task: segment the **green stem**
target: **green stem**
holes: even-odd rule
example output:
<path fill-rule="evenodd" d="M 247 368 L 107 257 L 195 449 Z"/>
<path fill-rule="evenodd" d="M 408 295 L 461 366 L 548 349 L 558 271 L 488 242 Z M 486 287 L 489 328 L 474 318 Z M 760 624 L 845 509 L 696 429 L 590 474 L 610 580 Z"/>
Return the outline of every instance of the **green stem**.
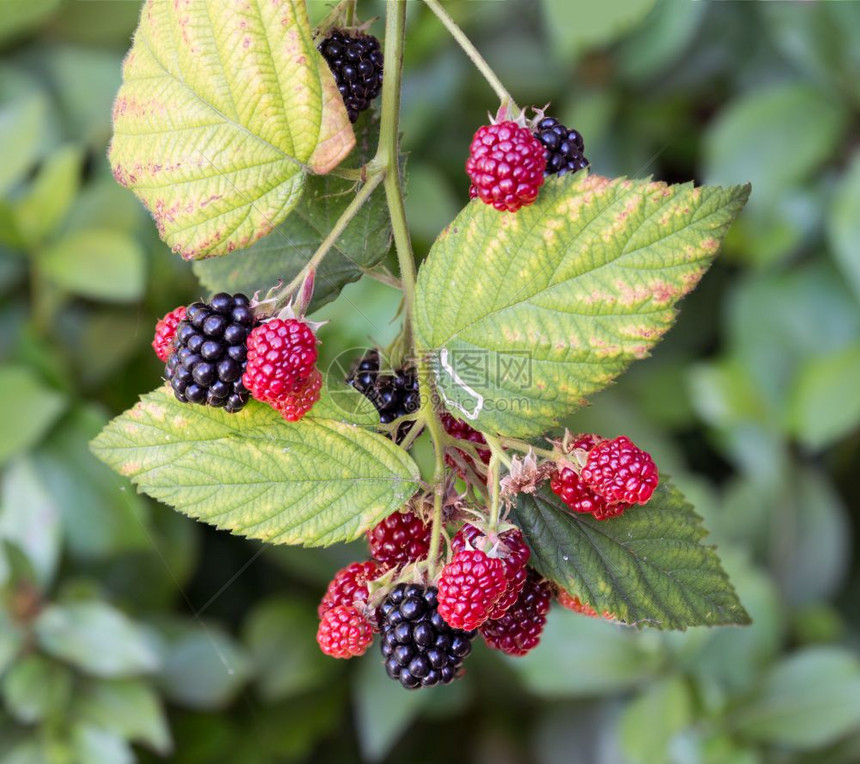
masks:
<path fill-rule="evenodd" d="M 545 449 L 537 447 L 525 441 L 513 438 L 505 437 L 499 439 L 502 444 L 506 448 L 512 449 L 526 453 L 532 451 L 538 456 L 549 459 L 554 459 L 559 456 L 558 452 L 550 449 Z"/>
<path fill-rule="evenodd" d="M 503 106 L 508 105 L 513 109 L 518 109 L 517 104 L 489 65 L 458 25 L 437 0 L 424 0 L 425 4 L 440 20 L 483 76 L 498 96 Z"/>
<path fill-rule="evenodd" d="M 403 199 L 403 193 L 399 168 L 399 116 L 406 15 L 406 0 L 390 0 L 387 4 L 384 54 L 386 67 L 382 90 L 380 136 L 377 154 L 373 163 L 387 168 L 384 184 L 405 302 L 404 321 L 404 332 L 408 339 L 410 351 L 415 349 L 412 315 L 415 295 L 416 269 Z M 435 576 L 442 533 L 444 478 L 445 474 L 444 453 L 444 432 L 433 405 L 431 374 L 425 358 L 419 356 L 416 360 L 417 372 L 422 398 L 418 421 L 424 423 L 432 439 L 435 455 L 434 482 L 434 507 L 429 555 L 428 578 L 432 581 Z"/>
<path fill-rule="evenodd" d="M 497 532 L 500 516 L 500 499 L 499 495 L 500 489 L 500 458 L 501 452 L 492 449 L 489 467 L 489 473 L 487 479 L 490 495 L 490 513 L 488 530 L 492 533 Z"/>
<path fill-rule="evenodd" d="M 349 224 L 371 195 L 384 179 L 386 172 L 383 168 L 371 174 L 364 185 L 356 194 L 304 267 L 294 279 L 275 296 L 275 309 L 283 307 L 283 301 L 290 297 L 295 290 L 299 288 L 310 271 L 318 266 L 343 233 Z"/>

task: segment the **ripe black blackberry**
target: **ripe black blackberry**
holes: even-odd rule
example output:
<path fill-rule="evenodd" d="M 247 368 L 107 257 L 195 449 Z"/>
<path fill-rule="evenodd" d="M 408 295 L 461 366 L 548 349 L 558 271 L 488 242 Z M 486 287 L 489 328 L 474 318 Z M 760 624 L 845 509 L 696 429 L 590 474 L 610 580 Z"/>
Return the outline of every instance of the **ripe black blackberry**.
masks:
<path fill-rule="evenodd" d="M 584 142 L 581 134 L 576 129 L 569 129 L 553 117 L 544 117 L 538 122 L 535 135 L 546 149 L 546 165 L 545 176 L 556 174 L 561 175 L 578 171 L 589 166 L 589 162 L 584 155 Z"/>
<path fill-rule="evenodd" d="M 400 417 L 417 412 L 420 406 L 419 386 L 415 369 L 403 367 L 390 373 L 382 373 L 379 352 L 372 349 L 359 359 L 346 381 L 371 401 L 379 413 L 381 424 L 390 424 Z M 414 422 L 405 422 L 397 428 L 393 438 L 396 443 L 401 443 L 413 426 Z"/>
<path fill-rule="evenodd" d="M 383 73 L 383 55 L 378 38 L 369 35 L 351 34 L 335 29 L 318 47 L 335 77 L 336 83 L 343 99 L 350 121 L 354 123 L 360 113 L 370 107 L 370 102 L 380 93 Z"/>
<path fill-rule="evenodd" d="M 437 589 L 433 587 L 426 588 L 415 584 L 400 584 L 393 589 L 378 610 L 382 634 L 381 647 L 387 674 L 408 689 L 449 683 L 458 677 L 463 661 L 471 652 L 475 631 L 467 632 L 451 628 L 438 613 Z"/>
<path fill-rule="evenodd" d="M 197 302 L 187 307 L 185 319 L 177 326 L 172 349 L 165 366 L 165 377 L 170 383 L 176 397 L 179 401 L 224 408 L 229 413 L 239 412 L 247 403 L 250 396 L 242 381 L 247 355 L 246 343 L 248 335 L 256 322 L 248 297 L 243 294 L 218 293 L 208 302 Z"/>

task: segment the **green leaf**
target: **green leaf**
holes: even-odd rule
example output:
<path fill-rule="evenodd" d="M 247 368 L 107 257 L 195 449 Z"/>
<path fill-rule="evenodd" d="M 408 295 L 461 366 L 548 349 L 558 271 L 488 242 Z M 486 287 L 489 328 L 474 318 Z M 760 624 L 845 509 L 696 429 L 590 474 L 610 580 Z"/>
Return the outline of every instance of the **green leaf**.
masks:
<path fill-rule="evenodd" d="M 854 156 L 847 171 L 838 184 L 833 202 L 830 207 L 827 223 L 827 230 L 833 255 L 856 295 L 860 298 L 860 258 L 857 254 L 860 243 L 860 217 L 856 214 L 860 206 L 860 150 Z"/>
<path fill-rule="evenodd" d="M 45 161 L 26 193 L 15 205 L 15 213 L 20 233 L 27 245 L 34 247 L 57 228 L 68 212 L 76 196 L 80 183 L 81 164 L 83 157 L 80 149 L 73 145 L 66 145 L 58 150 Z"/>
<path fill-rule="evenodd" d="M 810 648 L 789 657 L 774 667 L 764 680 L 755 696 L 739 708 L 735 716 L 735 728 L 742 737 L 758 741 L 801 750 L 819 748 L 835 741 L 852 731 L 860 729 L 860 664 L 853 652 L 833 647 Z"/>
<path fill-rule="evenodd" d="M 250 672 L 250 663 L 247 655 L 231 636 L 218 627 L 201 622 L 193 626 L 179 626 L 166 636 L 167 642 L 159 682 L 162 692 L 169 700 L 189 708 L 204 710 L 218 710 L 229 704 L 247 680 Z"/>
<path fill-rule="evenodd" d="M 639 634 L 634 634 L 608 622 L 557 608 L 550 613 L 539 647 L 521 658 L 502 658 L 516 672 L 530 691 L 542 697 L 552 698 L 608 696 L 637 686 L 652 679 L 660 669 L 661 655 Z"/>
<path fill-rule="evenodd" d="M 10 464 L 3 476 L 0 510 L 0 539 L 11 542 L 25 555 L 36 577 L 36 583 L 44 591 L 50 586 L 59 561 L 62 538 L 60 519 L 60 506 L 45 487 L 35 461 L 25 457 Z"/>
<path fill-rule="evenodd" d="M 256 681 L 261 697 L 268 703 L 305 692 L 324 685 L 331 681 L 338 668 L 338 663 L 327 658 L 320 650 L 316 640 L 318 621 L 315 609 L 306 601 L 297 599 L 273 598 L 259 604 L 249 615 L 244 631 L 244 641 L 252 656 Z"/>
<path fill-rule="evenodd" d="M 72 676 L 68 669 L 61 665 L 36 655 L 30 655 L 15 663 L 3 679 L 2 691 L 5 708 L 22 724 L 33 724 L 54 715 L 63 713 L 72 693 Z"/>
<path fill-rule="evenodd" d="M 790 429 L 800 441 L 816 449 L 824 448 L 833 441 L 850 433 L 860 421 L 860 385 L 856 384 L 860 376 L 860 347 L 850 347 L 838 353 L 824 358 L 807 361 L 796 381 L 792 396 L 789 401 L 789 417 Z"/>
<path fill-rule="evenodd" d="M 694 187 L 690 184 L 672 186 L 640 180 L 609 179 L 581 174 L 548 180 L 535 203 L 513 215 L 499 212 L 475 199 L 437 239 L 419 274 L 415 308 L 415 325 L 420 347 L 432 354 L 438 386 L 447 407 L 476 422 L 480 429 L 511 435 L 539 435 L 582 404 L 584 397 L 604 387 L 636 358 L 643 358 L 675 319 L 675 304 L 694 287 L 716 253 L 729 224 L 740 211 L 750 190 L 746 187 Z"/>
<path fill-rule="evenodd" d="M 105 228 L 72 232 L 39 254 L 39 265 L 45 276 L 58 286 L 75 294 L 104 301 L 127 302 L 139 299 L 143 292 L 145 281 L 145 255 L 137 241 L 129 235 Z"/>
<path fill-rule="evenodd" d="M 770 205 L 782 196 L 786 188 L 802 180 L 833 154 L 846 123 L 846 111 L 843 104 L 810 86 L 789 82 L 766 88 L 756 88 L 740 96 L 723 111 L 704 136 L 705 176 L 709 183 L 732 183 L 750 181 L 755 191 L 752 204 L 757 207 Z M 790 162 L 784 161 L 789 152 L 792 158 Z"/>
<path fill-rule="evenodd" d="M 576 6 L 576 12 L 572 12 L 569 0 L 545 0 L 541 3 L 548 37 L 557 56 L 563 58 L 571 58 L 579 55 L 591 48 L 607 44 L 620 37 L 644 18 L 655 4 L 655 0 L 626 0 L 622 2 L 594 3 L 583 3 Z"/>
<path fill-rule="evenodd" d="M 694 701 L 690 688 L 682 677 L 672 676 L 651 684 L 643 693 L 625 708 L 619 726 L 621 747 L 631 764 L 650 764 L 655 761 L 671 761 L 669 746 L 673 737 L 685 729 L 691 723 Z"/>
<path fill-rule="evenodd" d="M 0 194 L 5 195 L 27 172 L 38 157 L 46 141 L 50 116 L 50 105 L 45 94 L 34 80 L 20 74 L 18 70 L 4 66 L 0 71 L 0 143 L 3 147 L 3 161 L 0 165 Z M 4 6 L 4 12 L 0 17 L 8 19 L 8 8 Z M 0 21 L 0 37 L 2 37 L 2 21 Z"/>
<path fill-rule="evenodd" d="M 275 286 L 281 279 L 287 284 L 301 271 L 355 195 L 355 182 L 328 176 L 309 176 L 304 195 L 292 213 L 269 234 L 251 246 L 225 257 L 202 260 L 194 263 L 194 272 L 205 287 L 211 291 L 241 292 L 249 294 Z M 389 218 L 383 190 L 380 186 L 357 213 L 316 271 L 313 310 L 336 298 L 345 284 L 358 280 L 365 270 L 379 263 L 389 250 L 391 237 Z M 372 156 L 372 131 L 379 126 L 365 119 L 364 128 L 357 134 L 358 146 L 354 162 L 364 165 Z"/>
<path fill-rule="evenodd" d="M 418 469 L 406 453 L 384 437 L 335 420 L 306 417 L 298 423 L 287 423 L 270 407 L 252 401 L 242 413 L 232 415 L 216 409 L 179 403 L 168 390 L 162 389 L 142 397 L 140 404 L 113 421 L 91 444 L 97 456 L 138 485 L 139 489 L 191 516 L 236 533 L 272 543 L 289 543 L 313 546 L 353 540 L 404 503 L 418 489 Z"/>
<path fill-rule="evenodd" d="M 10 458 L 36 445 L 54 423 L 67 405 L 63 396 L 44 386 L 31 370 L 25 367 L 7 366 L 0 370 L 0 466 Z"/>
<path fill-rule="evenodd" d="M 590 516 L 572 514 L 548 488 L 533 496 L 521 495 L 514 513 L 532 551 L 531 564 L 545 576 L 590 604 L 599 612 L 610 612 L 621 622 L 631 625 L 683 630 L 690 626 L 709 625 L 746 624 L 750 622 L 723 570 L 713 547 L 700 543 L 706 532 L 693 508 L 665 476 L 647 505 L 633 507 L 618 518 L 598 522 Z"/>
<path fill-rule="evenodd" d="M 75 706 L 75 717 L 87 724 L 106 730 L 132 742 L 145 744 L 158 753 L 166 755 L 172 751 L 172 740 L 165 713 L 158 695 L 145 681 L 133 680 L 111 680 L 94 682 L 77 695 Z"/>
<path fill-rule="evenodd" d="M 38 643 L 47 653 L 92 675 L 106 678 L 131 676 L 154 671 L 159 667 L 159 657 L 149 637 L 140 626 L 109 605 L 99 602 L 79 602 L 63 605 L 51 605 L 41 612 L 34 625 Z"/>
<path fill-rule="evenodd" d="M 352 149 L 355 139 L 334 79 L 314 45 L 304 2 L 251 0 L 239 8 L 216 0 L 195 0 L 181 4 L 149 0 L 143 7 L 141 21 L 123 68 L 123 82 L 114 105 L 114 135 L 109 155 L 117 182 L 134 190 L 152 214 L 164 241 L 188 260 L 249 246 L 280 223 L 298 203 L 308 172 L 325 173 L 333 169 Z"/>

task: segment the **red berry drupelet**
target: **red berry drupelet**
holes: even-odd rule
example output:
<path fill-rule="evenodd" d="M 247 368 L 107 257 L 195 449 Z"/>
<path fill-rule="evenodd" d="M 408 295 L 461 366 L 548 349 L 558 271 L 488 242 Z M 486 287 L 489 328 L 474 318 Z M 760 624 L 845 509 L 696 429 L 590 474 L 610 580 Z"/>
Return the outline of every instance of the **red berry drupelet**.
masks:
<path fill-rule="evenodd" d="M 452 628 L 441 616 L 438 610 L 438 593 L 435 587 L 425 588 L 416 584 L 399 584 L 389 594 L 379 609 L 382 636 L 381 651 L 385 661 L 385 668 L 389 677 L 400 682 L 403 687 L 410 689 L 450 683 L 460 675 L 463 661 L 470 653 L 476 632 Z"/>
<path fill-rule="evenodd" d="M 499 536 L 498 558 L 504 563 L 504 573 L 507 584 L 505 590 L 489 612 L 489 619 L 497 618 L 504 614 L 516 601 L 526 581 L 528 571 L 527 564 L 530 557 L 530 551 L 519 529 L 510 529 Z M 475 526 L 467 524 L 452 538 L 452 551 L 457 554 L 470 548 L 483 550 L 487 543 L 485 535 Z"/>
<path fill-rule="evenodd" d="M 621 514 L 629 505 L 622 504 L 616 505 L 609 505 L 605 499 L 583 483 L 576 471 L 569 465 L 561 464 L 552 476 L 550 482 L 551 488 L 573 512 L 594 515 L 596 519 L 605 519 Z"/>
<path fill-rule="evenodd" d="M 494 606 L 505 592 L 507 588 L 507 584 L 505 564 L 499 558 L 491 558 L 481 550 L 467 550 L 455 554 L 451 562 L 443 567 L 438 584 L 439 613 L 451 627 L 468 631 L 474 630 L 487 620 Z"/>
<path fill-rule="evenodd" d="M 524 587 L 517 600 L 511 608 L 498 619 L 489 620 L 479 630 L 488 646 L 512 656 L 521 656 L 526 654 L 537 646 L 546 622 L 546 615 L 549 609 L 552 597 L 552 587 L 534 571 L 530 570 Z"/>
<path fill-rule="evenodd" d="M 318 614 L 321 619 L 326 612 L 337 606 L 365 607 L 368 597 L 368 583 L 382 574 L 385 569 L 376 561 L 368 561 L 363 563 L 355 562 L 340 570 L 329 584 L 327 590 L 318 607 Z"/>
<path fill-rule="evenodd" d="M 429 551 L 431 536 L 431 527 L 411 511 L 394 513 L 366 533 L 372 556 L 381 563 L 388 566 L 398 566 L 423 559 Z"/>
<path fill-rule="evenodd" d="M 317 358 L 317 340 L 311 327 L 303 321 L 293 318 L 286 319 L 274 318 L 256 327 L 249 335 L 247 341 L 247 363 L 243 377 L 244 385 L 254 398 L 260 401 L 276 405 L 300 390 L 312 375 Z"/>
<path fill-rule="evenodd" d="M 167 314 L 157 322 L 152 346 L 157 356 L 162 362 L 166 362 L 172 349 L 174 339 L 178 325 L 186 316 L 186 306 L 179 306 Z"/>
<path fill-rule="evenodd" d="M 242 381 L 247 353 L 246 340 L 256 322 L 248 297 L 243 294 L 218 293 L 207 302 L 197 302 L 187 307 L 185 318 L 177 326 L 172 349 L 166 362 L 164 374 L 178 401 L 223 408 L 229 413 L 236 413 L 246 406 L 250 396 Z"/>
<path fill-rule="evenodd" d="M 607 503 L 644 504 L 650 499 L 659 482 L 658 471 L 650 455 L 639 448 L 625 435 L 610 440 L 606 440 L 594 446 L 588 454 L 588 459 L 580 474 L 580 481 L 606 500 Z"/>
<path fill-rule="evenodd" d="M 317 641 L 323 653 L 335 658 L 346 659 L 363 655 L 372 642 L 373 638 L 373 628 L 353 606 L 339 605 L 330 609 L 322 616 L 317 634 Z"/>
<path fill-rule="evenodd" d="M 304 385 L 275 405 L 276 409 L 286 421 L 296 422 L 302 419 L 312 408 L 319 399 L 322 385 L 322 374 L 315 368 Z"/>
<path fill-rule="evenodd" d="M 477 197 L 497 210 L 515 212 L 521 208 L 534 202 L 543 183 L 546 160 L 544 147 L 528 129 L 512 121 L 504 121 L 479 128 L 470 144 L 470 155 L 466 163 L 466 169 L 471 181 L 470 198 Z"/>

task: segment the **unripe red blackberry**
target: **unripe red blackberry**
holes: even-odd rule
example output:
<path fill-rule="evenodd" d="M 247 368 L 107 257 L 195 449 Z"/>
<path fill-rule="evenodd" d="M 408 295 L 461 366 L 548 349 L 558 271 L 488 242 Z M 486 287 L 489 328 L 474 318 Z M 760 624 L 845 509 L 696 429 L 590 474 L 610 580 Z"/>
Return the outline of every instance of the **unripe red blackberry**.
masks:
<path fill-rule="evenodd" d="M 468 631 L 477 628 L 488 619 L 491 611 L 506 590 L 507 584 L 505 564 L 499 558 L 491 558 L 481 550 L 467 550 L 455 554 L 452 560 L 443 567 L 438 584 L 439 613 L 450 626 Z"/>
<path fill-rule="evenodd" d="M 378 39 L 370 35 L 334 30 L 319 44 L 318 48 L 333 74 L 345 105 L 350 121 L 354 123 L 361 112 L 369 108 L 371 102 L 380 92 L 382 83 L 384 58 Z"/>
<path fill-rule="evenodd" d="M 157 322 L 152 346 L 157 356 L 163 363 L 167 361 L 172 348 L 176 330 L 180 322 L 185 319 L 186 311 L 186 306 L 179 306 L 165 315 L 164 317 Z"/>
<path fill-rule="evenodd" d="M 470 145 L 470 154 L 466 164 L 466 170 L 471 181 L 470 198 L 477 198 L 501 211 L 515 212 L 521 208 L 534 202 L 543 183 L 546 162 L 544 146 L 536 139 L 528 129 L 512 121 L 505 121 L 483 126 L 477 130 Z"/>
<path fill-rule="evenodd" d="M 187 307 L 185 319 L 177 325 L 173 347 L 165 365 L 165 376 L 179 401 L 224 408 L 229 413 L 239 412 L 247 403 L 250 396 L 242 381 L 247 355 L 246 340 L 256 321 L 247 295 L 218 293 L 208 302 L 197 302 Z"/>
<path fill-rule="evenodd" d="M 546 622 L 546 615 L 549 609 L 552 597 L 552 586 L 531 569 L 524 587 L 514 605 L 500 618 L 487 621 L 479 630 L 488 646 L 512 656 L 521 656 L 526 654 L 537 646 Z"/>
<path fill-rule="evenodd" d="M 382 636 L 381 649 L 385 662 L 385 668 L 389 677 L 400 682 L 403 687 L 410 689 L 449 683 L 460 675 L 463 661 L 471 652 L 475 631 L 468 632 L 450 627 L 438 612 L 438 593 L 435 587 L 426 588 L 415 584 L 400 584 L 392 590 L 379 609 Z"/>
<path fill-rule="evenodd" d="M 366 533 L 372 556 L 381 563 L 391 566 L 398 566 L 423 559 L 428 555 L 431 537 L 431 527 L 411 511 L 395 512 Z"/>
<path fill-rule="evenodd" d="M 487 445 L 483 434 L 473 428 L 465 422 L 454 417 L 449 412 L 442 412 L 440 418 L 446 432 L 454 438 L 471 442 L 477 445 Z M 489 464 L 491 453 L 488 449 L 477 449 L 478 456 L 484 464 Z M 446 463 L 453 469 L 459 469 L 458 465 L 450 456 L 446 455 Z M 473 459 L 463 451 L 458 449 L 462 458 L 471 464 Z"/>
<path fill-rule="evenodd" d="M 373 638 L 373 628 L 355 608 L 350 606 L 340 605 L 329 610 L 322 615 L 317 634 L 317 641 L 323 653 L 335 658 L 346 659 L 363 655 L 372 642 Z"/>
<path fill-rule="evenodd" d="M 247 340 L 247 362 L 242 379 L 245 387 L 256 399 L 276 406 L 292 395 L 304 389 L 315 369 L 314 365 L 318 356 L 316 336 L 310 326 L 305 322 L 295 318 L 284 319 L 274 318 L 258 325 L 250 333 Z"/>
<path fill-rule="evenodd" d="M 573 173 L 588 167 L 589 163 L 584 154 L 584 142 L 580 133 L 573 129 L 569 129 L 557 119 L 552 117 L 544 117 L 537 123 L 535 136 L 546 149 L 546 175 Z"/>
<path fill-rule="evenodd" d="M 551 488 L 573 512 L 584 514 L 596 514 L 605 512 L 607 505 L 606 501 L 583 483 L 575 470 L 569 465 L 561 464 L 553 474 L 550 481 Z"/>
<path fill-rule="evenodd" d="M 297 390 L 287 396 L 274 406 L 286 421 L 295 422 L 303 418 L 312 408 L 319 399 L 322 385 L 322 374 L 315 368 L 306 382 Z"/>
<path fill-rule="evenodd" d="M 659 475 L 656 466 L 648 453 L 640 449 L 625 435 L 596 444 L 590 451 L 587 461 L 580 474 L 580 481 L 606 500 L 607 503 L 644 504 L 650 499 L 659 482 Z"/>
<path fill-rule="evenodd" d="M 326 612 L 334 607 L 344 605 L 362 608 L 367 604 L 368 594 L 368 583 L 378 577 L 384 572 L 384 568 L 376 561 L 367 561 L 363 563 L 355 562 L 338 571 L 333 579 L 329 584 L 327 590 L 318 607 L 318 614 L 321 618 Z"/>

